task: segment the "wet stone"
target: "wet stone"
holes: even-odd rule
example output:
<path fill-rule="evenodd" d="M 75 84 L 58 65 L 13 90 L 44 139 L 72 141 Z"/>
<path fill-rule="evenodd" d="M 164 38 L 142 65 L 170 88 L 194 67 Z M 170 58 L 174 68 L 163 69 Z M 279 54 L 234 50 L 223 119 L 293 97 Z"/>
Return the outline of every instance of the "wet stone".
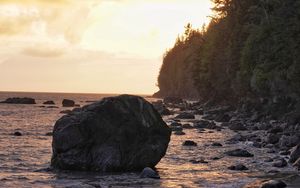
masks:
<path fill-rule="evenodd" d="M 261 188 L 285 188 L 287 186 L 283 181 L 279 180 L 272 180 L 268 181 L 262 184 Z"/>
<path fill-rule="evenodd" d="M 183 141 L 185 142 L 181 145 L 186 146 L 197 146 L 197 143 L 193 141 L 189 140 L 185 140 L 187 141 Z"/>
<path fill-rule="evenodd" d="M 152 169 L 149 167 L 145 167 L 147 168 L 144 168 L 140 175 L 140 178 L 147 178 L 160 179 L 160 176 L 156 173 L 158 172 L 156 172 Z"/>
<path fill-rule="evenodd" d="M 236 164 L 238 165 L 233 165 L 229 167 L 228 168 L 228 169 L 237 171 L 241 171 L 248 170 L 248 169 L 245 165 L 241 164 Z"/>
<path fill-rule="evenodd" d="M 22 133 L 18 131 L 16 131 L 16 133 L 15 131 L 13 135 L 16 136 L 22 136 Z"/>
<path fill-rule="evenodd" d="M 246 150 L 240 149 L 234 149 L 236 150 L 231 150 L 224 153 L 227 154 L 228 156 L 243 157 L 253 157 L 254 155 L 250 153 Z"/>

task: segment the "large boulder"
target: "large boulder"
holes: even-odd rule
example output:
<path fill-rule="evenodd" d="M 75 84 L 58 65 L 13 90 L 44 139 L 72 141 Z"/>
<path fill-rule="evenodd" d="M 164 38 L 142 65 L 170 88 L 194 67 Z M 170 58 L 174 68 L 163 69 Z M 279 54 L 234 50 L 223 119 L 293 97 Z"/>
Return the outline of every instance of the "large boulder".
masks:
<path fill-rule="evenodd" d="M 4 101 L 0 102 L 1 103 L 16 104 L 36 104 L 35 99 L 26 97 L 22 98 L 16 97 L 12 97 L 14 98 L 8 98 Z"/>
<path fill-rule="evenodd" d="M 75 102 L 73 100 L 67 99 L 63 99 L 62 103 L 63 107 L 74 107 L 75 106 Z"/>
<path fill-rule="evenodd" d="M 53 132 L 53 140 L 52 145 L 53 153 L 51 161 L 51 166 L 59 169 L 99 171 L 105 172 L 112 171 L 126 171 L 141 170 L 147 167 L 154 167 L 161 159 L 165 155 L 170 139 L 171 131 L 151 104 L 144 99 L 140 97 L 128 95 L 122 95 L 117 97 L 110 97 L 89 105 L 84 106 L 79 110 L 73 111 L 69 114 L 64 116 L 56 122 Z"/>

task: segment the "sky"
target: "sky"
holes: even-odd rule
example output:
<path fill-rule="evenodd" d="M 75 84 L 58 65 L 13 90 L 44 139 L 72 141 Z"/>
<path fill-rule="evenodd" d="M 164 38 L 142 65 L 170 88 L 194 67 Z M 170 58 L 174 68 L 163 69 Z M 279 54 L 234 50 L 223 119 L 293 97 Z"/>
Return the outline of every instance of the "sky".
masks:
<path fill-rule="evenodd" d="M 156 85 L 160 67 L 162 63 L 162 57 L 165 51 L 173 46 L 177 36 L 182 33 L 186 24 L 191 23 L 194 28 L 200 28 L 205 23 L 209 22 L 210 9 L 211 5 L 210 0 L 0 0 L 0 91 L 21 91 L 54 92 L 97 93 L 114 93 L 151 94 L 159 90 Z"/>

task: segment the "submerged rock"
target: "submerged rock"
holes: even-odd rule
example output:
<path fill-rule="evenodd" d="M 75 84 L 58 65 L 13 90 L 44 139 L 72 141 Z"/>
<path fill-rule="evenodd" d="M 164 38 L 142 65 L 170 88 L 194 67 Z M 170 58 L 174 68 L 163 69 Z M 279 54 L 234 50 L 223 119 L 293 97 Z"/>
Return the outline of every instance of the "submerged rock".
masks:
<path fill-rule="evenodd" d="M 156 172 L 152 169 L 148 167 L 144 168 L 140 175 L 140 178 L 147 178 L 160 179 L 160 176 L 156 173 L 158 172 Z"/>
<path fill-rule="evenodd" d="M 22 133 L 18 131 L 16 131 L 16 133 L 15 131 L 13 135 L 16 136 L 22 136 Z"/>
<path fill-rule="evenodd" d="M 54 101 L 46 101 L 42 104 L 49 105 L 55 105 Z"/>
<path fill-rule="evenodd" d="M 175 130 L 174 135 L 184 135 L 187 134 L 182 131 L 176 131 Z"/>
<path fill-rule="evenodd" d="M 234 149 L 236 150 L 231 150 L 224 153 L 230 156 L 243 157 L 253 157 L 254 155 L 250 153 L 246 150 L 240 149 Z"/>
<path fill-rule="evenodd" d="M 8 98 L 4 101 L 0 102 L 1 103 L 16 104 L 36 104 L 35 99 L 26 97 L 22 98 L 16 97 L 12 97 L 14 98 Z"/>
<path fill-rule="evenodd" d="M 236 164 L 238 165 L 233 165 L 227 168 L 231 170 L 241 171 L 248 170 L 248 169 L 245 165 L 241 164 Z"/>
<path fill-rule="evenodd" d="M 72 112 L 71 110 L 63 110 L 59 112 L 63 114 L 68 114 Z"/>
<path fill-rule="evenodd" d="M 283 181 L 279 180 L 271 180 L 266 182 L 260 187 L 263 188 L 285 188 L 287 186 Z"/>
<path fill-rule="evenodd" d="M 67 99 L 63 99 L 62 103 L 63 107 L 74 107 L 75 106 L 75 102 L 72 100 Z"/>
<path fill-rule="evenodd" d="M 187 141 L 183 141 L 185 142 L 181 145 L 186 146 L 197 146 L 197 143 L 193 141 L 189 140 L 185 140 Z"/>
<path fill-rule="evenodd" d="M 148 167 L 154 167 L 165 154 L 170 140 L 171 131 L 151 104 L 144 99 L 140 97 L 128 95 L 123 95 L 116 97 L 110 97 L 89 105 L 82 107 L 81 111 L 76 111 L 64 116 L 57 121 L 54 127 L 52 144 L 53 152 L 51 164 L 54 168 L 74 170 L 86 170 L 107 172 L 108 171 L 126 171 L 139 170 Z"/>

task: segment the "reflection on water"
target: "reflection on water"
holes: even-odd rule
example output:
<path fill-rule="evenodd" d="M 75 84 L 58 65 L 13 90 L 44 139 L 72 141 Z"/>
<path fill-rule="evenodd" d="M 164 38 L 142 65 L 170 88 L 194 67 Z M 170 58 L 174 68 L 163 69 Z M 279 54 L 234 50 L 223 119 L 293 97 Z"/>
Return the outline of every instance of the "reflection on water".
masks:
<path fill-rule="evenodd" d="M 251 182 L 260 181 L 266 178 L 265 173 L 271 170 L 278 170 L 269 163 L 263 163 L 264 159 L 277 154 L 268 154 L 265 149 L 258 149 L 242 143 L 235 145 L 225 144 L 225 140 L 231 138 L 235 133 L 228 130 L 216 131 L 211 132 L 207 130 L 203 133 L 198 133 L 198 131 L 193 129 L 185 130 L 186 135 L 180 136 L 173 135 L 166 155 L 156 167 L 161 177 L 161 180 L 145 179 L 139 179 L 139 173 L 107 174 L 80 172 L 58 172 L 46 170 L 50 165 L 51 151 L 51 136 L 46 136 L 47 133 L 52 131 L 53 125 L 58 118 L 62 116 L 59 112 L 64 109 L 60 104 L 62 98 L 71 98 L 70 96 L 61 96 L 50 94 L 44 96 L 42 95 L 32 97 L 37 98 L 38 105 L 14 105 L 0 104 L 0 181 L 2 187 L 192 187 L 241 187 L 245 186 Z M 235 148 L 247 148 L 250 152 L 255 154 L 255 158 L 238 158 L 225 156 L 223 152 Z M 85 101 L 99 99 L 99 95 L 79 95 L 72 98 L 81 105 L 86 104 Z M 244 172 L 238 172 L 227 170 L 228 167 L 238 163 L 243 163 L 251 170 Z M 38 106 L 46 100 L 55 100 L 59 108 L 42 108 Z M 198 143 L 198 147 L 186 147 L 181 144 L 186 140 L 192 140 Z M 214 147 L 210 145 L 216 141 L 222 143 L 224 147 Z M 11 135 L 16 131 L 20 131 L 24 135 L 19 137 Z M 292 169 L 288 167 L 280 170 L 283 172 L 289 173 Z M 190 161 L 195 160 L 208 162 L 195 164 Z M 6 97 L 0 95 L 0 100 Z"/>

